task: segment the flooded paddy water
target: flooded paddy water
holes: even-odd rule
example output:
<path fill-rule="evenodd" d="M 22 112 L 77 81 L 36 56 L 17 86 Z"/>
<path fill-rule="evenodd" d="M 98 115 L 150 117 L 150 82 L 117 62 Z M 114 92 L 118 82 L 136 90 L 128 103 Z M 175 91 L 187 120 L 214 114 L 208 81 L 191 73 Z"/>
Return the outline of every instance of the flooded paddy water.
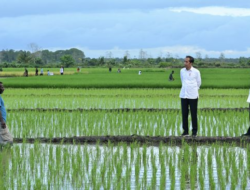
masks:
<path fill-rule="evenodd" d="M 222 145 L 214 144 L 211 146 L 190 146 L 184 143 L 180 146 L 167 146 L 163 144 L 156 146 L 140 145 L 136 143 L 128 144 L 124 143 L 100 145 L 64 145 L 44 144 L 38 143 L 30 144 L 25 143 L 21 144 L 14 144 L 12 148 L 0 151 L 0 160 L 2 164 L 0 170 L 1 180 L 0 184 L 6 189 L 212 189 L 249 189 L 250 185 L 250 147 L 238 147 L 227 144 Z"/>
<path fill-rule="evenodd" d="M 24 139 L 24 143 L 16 143 L 9 149 L 3 149 L 0 153 L 0 187 L 7 189 L 122 189 L 250 189 L 250 148 L 247 142 L 243 148 L 230 144 L 215 143 L 208 145 L 187 144 L 183 142 L 178 146 L 163 144 L 156 146 L 135 143 L 97 144 L 93 145 L 87 144 L 76 145 L 58 144 L 26 143 Z M 4 98 L 8 112 L 8 125 L 14 137 L 23 139 L 45 137 L 43 138 L 94 136 L 109 136 L 113 137 L 125 135 L 130 136 L 137 135 L 147 137 L 179 136 L 183 132 L 180 108 L 179 89 L 161 89 L 155 90 L 143 89 L 93 89 L 89 90 L 75 89 L 70 90 L 56 89 L 10 89 Z M 238 137 L 248 129 L 248 109 L 227 109 L 231 108 L 247 108 L 246 97 L 247 90 L 234 90 L 230 89 L 220 90 L 207 89 L 201 91 L 201 100 L 198 108 L 210 108 L 198 111 L 198 137 Z M 112 111 L 104 109 L 116 109 L 118 108 L 139 109 L 126 111 Z M 138 110 L 143 108 L 154 109 L 150 111 L 146 110 Z M 212 108 L 226 108 L 221 110 Z"/>

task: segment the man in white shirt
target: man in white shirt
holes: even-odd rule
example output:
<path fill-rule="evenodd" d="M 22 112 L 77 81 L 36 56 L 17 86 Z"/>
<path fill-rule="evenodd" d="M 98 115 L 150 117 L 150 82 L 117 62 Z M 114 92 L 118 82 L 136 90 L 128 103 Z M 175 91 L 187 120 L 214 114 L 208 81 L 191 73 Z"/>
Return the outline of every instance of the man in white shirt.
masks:
<path fill-rule="evenodd" d="M 64 70 L 62 66 L 60 69 L 60 74 L 63 75 Z"/>
<path fill-rule="evenodd" d="M 180 93 L 181 102 L 182 116 L 182 124 L 184 132 L 183 132 L 182 136 L 187 136 L 189 135 L 188 122 L 189 106 L 190 106 L 192 122 L 192 136 L 196 137 L 198 128 L 197 123 L 197 114 L 198 100 L 199 96 L 198 91 L 201 85 L 201 78 L 199 70 L 198 70 L 192 66 L 194 62 L 194 58 L 190 56 L 186 56 L 184 63 L 185 68 L 181 69 L 180 74 L 181 78 L 182 86 Z"/>

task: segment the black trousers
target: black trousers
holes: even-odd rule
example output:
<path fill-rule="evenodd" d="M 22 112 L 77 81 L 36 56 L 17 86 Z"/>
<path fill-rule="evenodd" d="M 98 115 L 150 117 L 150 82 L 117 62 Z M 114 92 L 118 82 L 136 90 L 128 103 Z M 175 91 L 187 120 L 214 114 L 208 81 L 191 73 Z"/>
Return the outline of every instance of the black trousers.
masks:
<path fill-rule="evenodd" d="M 192 122 L 192 134 L 197 134 L 198 127 L 197 116 L 198 98 L 196 99 L 185 99 L 181 98 L 181 102 L 182 116 L 182 123 L 183 129 L 185 133 L 188 133 L 188 122 L 189 106 L 190 106 Z"/>
<path fill-rule="evenodd" d="M 250 128 L 249 126 L 247 133 L 249 136 L 250 134 Z"/>

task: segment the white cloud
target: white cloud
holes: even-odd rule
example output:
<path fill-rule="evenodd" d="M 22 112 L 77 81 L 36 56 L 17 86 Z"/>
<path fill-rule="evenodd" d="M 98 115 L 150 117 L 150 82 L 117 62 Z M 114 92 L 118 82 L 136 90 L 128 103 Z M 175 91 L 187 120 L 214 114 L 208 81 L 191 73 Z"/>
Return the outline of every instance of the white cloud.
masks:
<path fill-rule="evenodd" d="M 187 55 L 192 55 L 190 56 L 196 57 L 197 52 L 201 53 L 201 54 L 204 59 L 206 55 L 209 57 L 214 58 L 218 58 L 222 52 L 224 54 L 226 58 L 228 58 L 249 57 L 250 53 L 250 47 L 242 51 L 236 50 L 229 50 L 231 49 L 220 51 L 215 51 L 207 50 L 203 48 L 196 46 L 183 46 L 179 45 L 181 46 L 170 46 L 151 48 L 143 48 L 142 50 L 146 53 L 148 58 L 167 57 L 168 53 L 169 54 L 173 57 L 178 58 L 176 57 L 183 58 Z M 125 54 L 125 52 L 129 52 L 130 58 L 138 58 L 141 49 L 125 49 L 117 47 L 115 47 L 111 49 L 100 49 L 96 50 L 85 47 L 84 47 L 79 46 L 75 48 L 81 49 L 84 52 L 86 57 L 97 58 L 101 57 L 102 56 L 106 57 L 107 53 L 107 52 L 111 52 L 113 59 L 117 57 L 122 58 Z M 44 49 L 49 49 L 51 51 L 55 51 L 59 49 L 64 49 L 66 48 L 57 47 L 55 48 L 46 48 Z M 67 48 L 65 49 L 70 49 L 71 47 Z"/>
<path fill-rule="evenodd" d="M 71 12 L 48 14 L 43 14 L 29 15 L 17 17 L 5 17 L 0 20 L 0 49 L 26 49 L 28 44 L 33 42 L 46 49 L 54 50 L 63 49 L 67 49 L 75 47 L 83 50 L 87 57 L 98 57 L 107 55 L 107 51 L 111 51 L 114 57 L 123 57 L 126 50 L 130 51 L 131 57 L 138 57 L 141 48 L 153 57 L 157 57 L 161 55 L 166 57 L 167 51 L 174 56 L 184 57 L 187 53 L 195 56 L 195 52 L 201 52 L 204 57 L 206 54 L 210 57 L 219 57 L 221 52 L 225 53 L 226 57 L 237 57 L 242 56 L 249 57 L 250 53 L 247 49 L 249 47 L 250 33 L 250 26 L 245 23 L 250 23 L 250 17 L 232 17 L 216 16 L 210 15 L 217 13 L 210 10 L 219 7 L 204 7 L 202 8 L 193 8 L 188 12 L 182 11 L 189 8 L 170 8 L 153 9 L 149 11 L 144 11 L 132 9 L 120 11 L 82 12 Z M 193 14 L 192 11 L 206 9 L 203 15 L 199 14 Z M 224 8 L 228 10 L 239 10 L 235 9 Z M 250 13 L 250 9 L 239 9 L 246 10 Z M 227 14 L 222 11 L 221 14 Z M 218 14 L 221 12 L 217 10 Z M 241 15 L 238 13 L 234 15 Z M 119 48 L 112 48 L 117 46 Z"/>
<path fill-rule="evenodd" d="M 168 9 L 173 12 L 179 12 L 177 13 L 184 12 L 189 12 L 199 14 L 205 14 L 217 16 L 223 16 L 240 17 L 245 17 L 250 16 L 250 9 L 248 8 L 236 8 L 220 7 L 210 6 L 212 7 L 208 7 L 192 8 L 185 7 L 173 8 Z"/>

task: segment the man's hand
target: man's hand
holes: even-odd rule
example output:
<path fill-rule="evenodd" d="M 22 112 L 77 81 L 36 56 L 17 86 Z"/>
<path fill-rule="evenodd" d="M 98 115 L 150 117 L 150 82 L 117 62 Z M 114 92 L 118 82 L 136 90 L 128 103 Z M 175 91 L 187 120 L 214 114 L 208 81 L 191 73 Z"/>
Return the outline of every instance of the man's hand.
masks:
<path fill-rule="evenodd" d="M 1 126 L 4 130 L 6 128 L 6 124 L 3 120 L 1 123 Z"/>

